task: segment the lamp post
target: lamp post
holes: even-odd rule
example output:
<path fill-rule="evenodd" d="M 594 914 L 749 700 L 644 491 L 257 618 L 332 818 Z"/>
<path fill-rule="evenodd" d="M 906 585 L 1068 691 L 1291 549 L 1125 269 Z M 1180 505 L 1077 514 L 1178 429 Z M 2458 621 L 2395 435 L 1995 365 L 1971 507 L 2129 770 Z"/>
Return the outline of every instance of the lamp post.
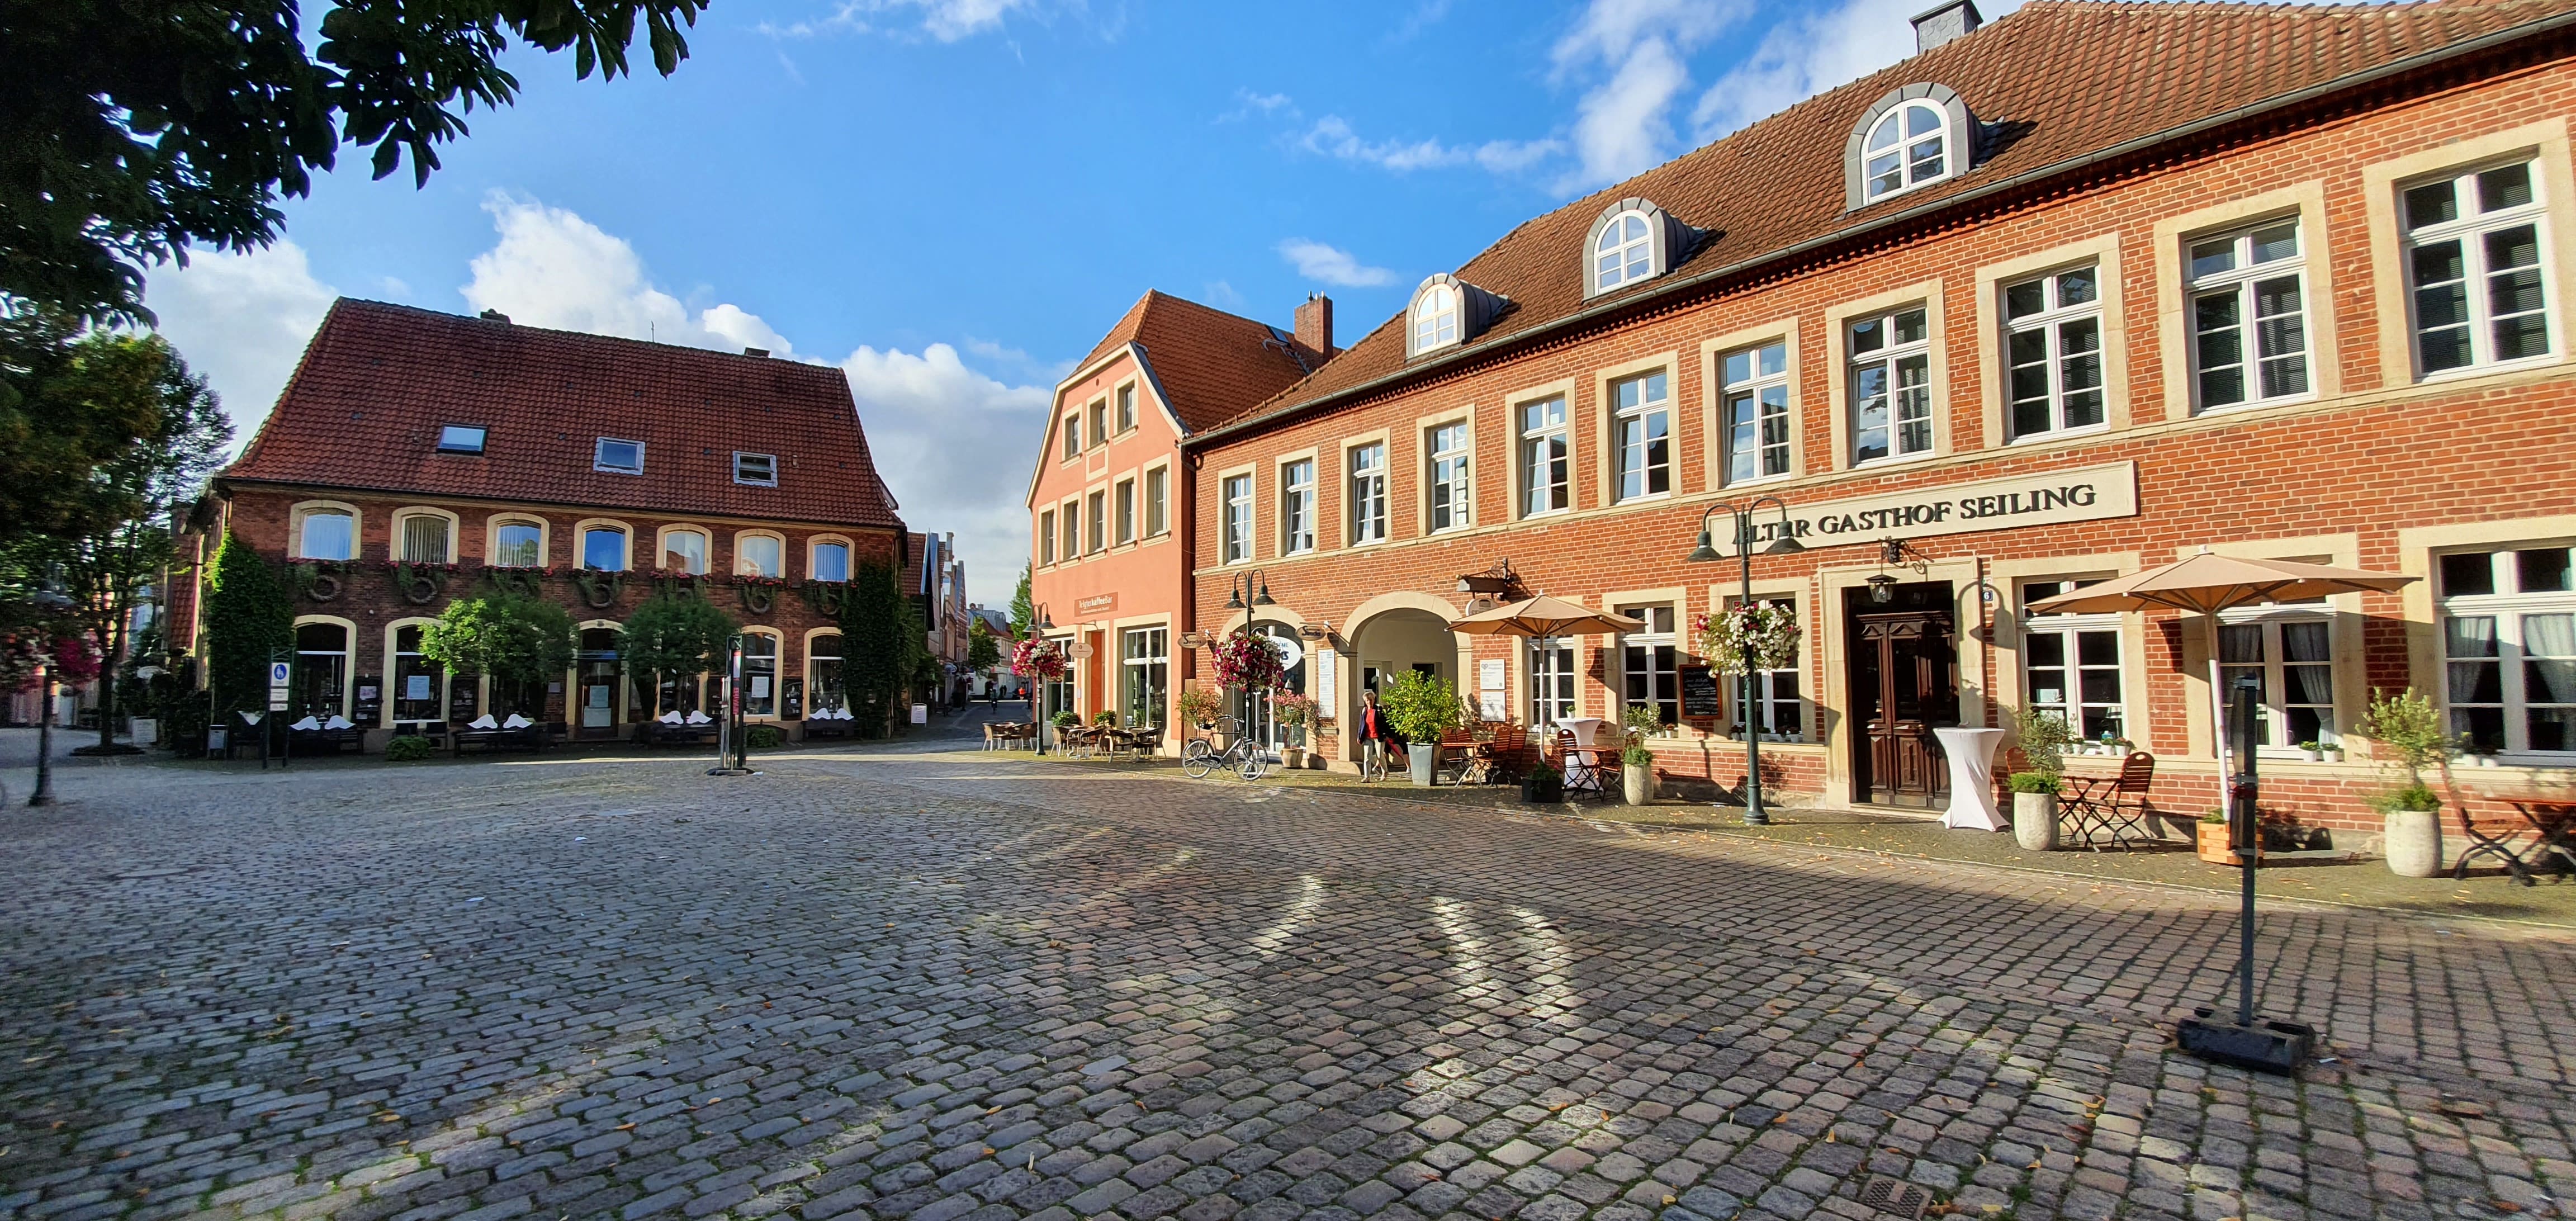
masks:
<path fill-rule="evenodd" d="M 1794 555 L 1806 550 L 1795 538 L 1787 513 L 1787 505 L 1776 496 L 1762 495 L 1741 504 L 1721 500 L 1704 511 L 1695 547 L 1684 562 L 1705 563 L 1725 558 L 1713 548 L 1709 519 L 1724 510 L 1732 519 L 1736 553 L 1741 562 L 1742 584 L 1741 606 L 1752 605 L 1751 568 L 1756 515 L 1766 504 L 1778 511 L 1778 537 L 1762 550 L 1765 555 Z M 1769 819 L 1762 799 L 1759 769 L 1759 730 L 1753 686 L 1755 671 L 1752 641 L 1744 640 L 1739 704 L 1747 755 L 1745 825 L 1754 826 L 1768 825 Z"/>
<path fill-rule="evenodd" d="M 57 668 L 49 655 L 39 682 L 40 709 L 39 728 L 39 745 L 35 786 L 27 804 L 31 807 L 47 806 L 54 802 L 50 770 L 51 736 L 56 700 L 54 692 Z M 31 599 L 36 605 L 49 611 L 62 611 L 74 606 L 73 600 L 50 583 L 33 594 Z"/>
<path fill-rule="evenodd" d="M 1257 568 L 1232 576 L 1229 599 L 1225 606 L 1228 611 L 1240 610 L 1244 612 L 1244 623 L 1234 630 L 1247 635 L 1258 608 L 1275 606 L 1276 602 L 1267 591 L 1266 576 Z M 1248 687 L 1243 694 L 1246 728 L 1249 733 L 1254 694 Z"/>

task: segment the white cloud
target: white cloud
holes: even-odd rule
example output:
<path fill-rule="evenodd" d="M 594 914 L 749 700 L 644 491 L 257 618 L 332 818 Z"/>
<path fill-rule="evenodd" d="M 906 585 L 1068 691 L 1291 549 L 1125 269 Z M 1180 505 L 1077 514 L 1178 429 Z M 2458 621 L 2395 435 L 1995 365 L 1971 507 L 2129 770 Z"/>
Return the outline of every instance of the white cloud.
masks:
<path fill-rule="evenodd" d="M 1550 51 L 1557 79 L 1598 78 L 1578 102 L 1572 141 L 1576 164 L 1558 183 L 1560 190 L 1575 191 L 1623 179 L 1660 163 L 1675 153 L 1671 109 L 1690 81 L 1684 58 L 1747 12 L 1744 0 L 1594 0 Z"/>
<path fill-rule="evenodd" d="M 956 533 L 959 553 L 967 565 L 971 597 L 988 606 L 1005 605 L 1027 554 L 1028 514 L 1024 503 L 1028 465 L 1019 459 L 1039 438 L 1053 393 L 1044 385 L 1009 385 L 966 366 L 953 346 L 934 342 L 918 354 L 861 346 L 840 364 L 856 398 L 876 467 L 900 501 L 905 522 L 918 531 Z"/>
<path fill-rule="evenodd" d="M 303 248 L 283 238 L 266 248 L 242 254 L 194 251 L 187 266 L 164 264 L 149 275 L 147 302 L 159 318 L 159 330 L 220 395 L 239 442 L 245 442 L 282 391 L 311 336 L 338 292 L 313 277 Z"/>
<path fill-rule="evenodd" d="M 1363 265 L 1350 253 L 1330 245 L 1301 238 L 1292 238 L 1281 242 L 1277 249 L 1304 277 L 1332 285 L 1346 287 L 1375 287 L 1394 283 L 1397 275 L 1390 269 Z"/>
<path fill-rule="evenodd" d="M 607 233 L 572 212 L 496 191 L 484 201 L 500 235 L 496 246 L 471 260 L 472 280 L 460 290 L 472 310 L 497 309 L 522 324 L 662 341 L 723 350 L 760 347 L 782 356 L 793 354 L 790 342 L 758 317 L 726 302 L 693 313 L 678 298 L 648 283 L 642 259 L 628 242 Z"/>
<path fill-rule="evenodd" d="M 1924 6 L 1917 0 L 1844 0 L 1835 4 L 1802 10 L 1774 25 L 1751 55 L 1723 76 L 1697 101 L 1692 118 L 1695 136 L 1703 143 L 1776 113 L 1797 102 L 1903 60 L 1915 53 L 1915 34 L 1908 19 Z M 2018 6 L 2018 0 L 2003 0 L 1984 7 L 1990 19 Z"/>
<path fill-rule="evenodd" d="M 1005 17 L 1016 11 L 1035 11 L 1040 0 L 842 0 L 827 17 L 783 24 L 764 21 L 754 28 L 770 36 L 799 38 L 838 33 L 856 34 L 886 27 L 871 19 L 894 14 L 901 19 L 893 24 L 944 42 L 953 42 L 1003 26 Z"/>
<path fill-rule="evenodd" d="M 1310 152 L 1373 165 L 1398 172 L 1473 164 L 1498 173 L 1520 170 L 1564 149 L 1564 144 L 1555 140 L 1521 141 L 1495 140 L 1476 145 L 1445 145 L 1436 140 L 1370 142 L 1360 138 L 1347 121 L 1336 115 L 1327 115 L 1296 139 L 1298 146 Z"/>

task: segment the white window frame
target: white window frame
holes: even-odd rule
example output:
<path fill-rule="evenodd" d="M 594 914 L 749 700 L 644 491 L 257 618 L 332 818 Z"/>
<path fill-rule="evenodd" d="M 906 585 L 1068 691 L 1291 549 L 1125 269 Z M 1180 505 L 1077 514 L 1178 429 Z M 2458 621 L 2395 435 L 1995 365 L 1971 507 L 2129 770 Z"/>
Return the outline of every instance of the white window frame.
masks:
<path fill-rule="evenodd" d="M 673 571 L 702 575 L 712 570 L 713 536 L 711 531 L 695 525 L 681 524 L 661 527 L 657 532 L 654 567 L 660 571 Z M 698 558 L 702 567 L 692 570 L 685 568 L 671 569 L 664 565 L 670 554 L 670 541 L 675 535 L 692 534 L 699 538 L 704 553 Z"/>
<path fill-rule="evenodd" d="M 573 559 L 575 569 L 591 569 L 588 560 L 588 537 L 594 531 L 613 531 L 620 536 L 620 563 L 615 569 L 603 568 L 594 571 L 628 572 L 633 568 L 632 550 L 634 539 L 634 528 L 625 522 L 609 520 L 587 520 L 576 524 L 573 530 L 575 549 Z"/>
<path fill-rule="evenodd" d="M 1553 735 L 1556 721 L 1576 716 L 1579 691 L 1576 641 L 1571 637 L 1532 638 L 1524 652 L 1530 725 L 1535 729 Z"/>
<path fill-rule="evenodd" d="M 2306 266 L 2310 241 L 2302 216 L 2294 212 L 2183 241 L 2180 255 L 2186 279 L 2182 338 L 2190 371 L 2189 396 L 2196 410 L 2205 412 L 2304 400 L 2316 395 L 2317 373 L 2310 305 L 2314 299 Z M 2212 402 L 2205 383 L 2213 369 L 2205 364 L 2204 337 L 2221 333 L 2200 325 L 2201 303 L 2222 298 L 2232 301 L 2237 359 L 2231 367 L 2237 370 L 2241 397 L 2227 402 Z M 2294 281 L 2299 304 L 2295 313 L 2260 314 L 2265 288 L 2285 280 Z M 2299 342 L 2295 350 L 2285 344 L 2275 351 L 2264 353 L 2265 324 L 2294 318 Z M 2271 394 L 2263 393 L 2267 366 L 2295 361 L 2300 385 Z M 2289 229 L 2293 250 L 2263 258 L 2266 249 L 2255 238 Z M 2227 264 L 2194 274 L 2198 262 L 2223 258 Z"/>
<path fill-rule="evenodd" d="M 1281 527 L 1280 554 L 1284 556 L 1304 554 L 1317 548 L 1317 514 L 1319 499 L 1315 458 L 1309 456 L 1282 463 L 1280 470 L 1281 498 Z"/>
<path fill-rule="evenodd" d="M 1114 482 L 1112 497 L 1112 513 L 1115 544 L 1121 546 L 1133 544 L 1138 538 L 1137 480 L 1129 476 Z"/>
<path fill-rule="evenodd" d="M 1936 336 L 1928 303 L 1916 302 L 1841 320 L 1848 357 L 1845 371 L 1852 465 L 1856 467 L 1917 459 L 1937 452 L 1938 424 L 1934 392 L 1933 349 Z M 1884 429 L 1887 453 L 1876 457 L 1862 458 L 1864 428 L 1861 415 L 1868 400 L 1860 391 L 1863 373 L 1875 370 L 1887 379 Z M 1899 446 L 1906 422 L 1901 396 L 1910 392 L 1921 395 L 1922 444 L 1912 447 Z M 1859 329 L 1873 324 L 1883 329 L 1887 340 L 1865 354 L 1858 350 Z M 1897 342 L 1897 322 L 1909 314 L 1921 317 L 1922 339 Z M 1910 389 L 1900 382 L 1900 372 L 1911 361 L 1920 361 L 1923 379 Z"/>
<path fill-rule="evenodd" d="M 1889 198 L 1953 177 L 1960 171 L 1958 150 L 1951 147 L 1949 114 L 1943 106 L 1930 100 L 1910 99 L 1894 106 L 1873 121 L 1860 149 L 1863 198 L 1867 203 Z M 1916 167 L 1922 159 L 1919 150 L 1926 145 L 1938 145 L 1934 153 L 1942 159 L 1939 171 L 1917 176 Z M 1909 114 L 1919 111 L 1935 119 L 1929 132 L 1906 135 Z M 1896 163 L 1887 169 L 1873 170 L 1871 163 L 1894 152 Z M 1882 143 L 1880 134 L 1894 124 L 1895 140 Z M 1895 184 L 1886 186 L 1880 182 L 1891 170 L 1898 176 Z"/>
<path fill-rule="evenodd" d="M 1057 552 L 1056 540 L 1057 512 L 1051 507 L 1039 511 L 1038 528 L 1039 543 L 1037 566 L 1050 566 L 1056 562 Z"/>
<path fill-rule="evenodd" d="M 2408 346 L 2418 380 L 2432 380 L 2547 362 L 2563 350 L 2553 301 L 2549 300 L 2553 270 L 2545 171 L 2540 158 L 2522 155 L 2398 183 L 2396 213 L 2406 295 Z M 2425 289 L 2417 282 L 2417 251 L 2452 241 L 2459 242 L 2470 359 L 2467 363 L 2432 371 L 2425 360 L 2421 304 Z M 2495 353 L 2493 281 L 2515 270 L 2529 274 L 2538 294 L 2538 305 L 2507 317 L 2537 316 L 2541 322 L 2542 352 L 2500 360 Z M 2499 273 L 2491 264 L 2486 238 L 2524 225 L 2532 229 L 2534 262 Z M 2528 202 L 2487 209 L 2482 196 L 2481 177 L 2519 166 L 2532 196 Z M 2454 219 L 2418 226 L 2412 223 L 2410 193 L 2447 184 L 2458 211 Z"/>
<path fill-rule="evenodd" d="M 1223 476 L 1220 481 L 1220 517 L 1221 563 L 1228 564 L 1247 562 L 1253 558 L 1253 475 L 1247 472 Z"/>
<path fill-rule="evenodd" d="M 1790 377 L 1786 338 L 1774 339 L 1721 353 L 1717 362 L 1721 386 L 1719 410 L 1726 486 L 1738 486 L 1788 478 L 1795 472 L 1794 437 L 1791 426 Z M 1738 460 L 1746 457 L 1739 442 L 1746 434 L 1753 438 L 1751 461 L 1755 473 L 1738 474 Z M 1738 422 L 1737 403 L 1752 404 L 1755 409 L 1750 421 Z M 1765 355 L 1777 353 L 1778 368 L 1765 371 Z M 1730 366 L 1741 357 L 1746 368 L 1739 377 Z M 1777 440 L 1771 436 L 1773 424 L 1777 425 Z M 1768 469 L 1776 455 L 1777 470 Z"/>
<path fill-rule="evenodd" d="M 1425 510 L 1427 533 L 1467 528 L 1473 524 L 1472 435 L 1468 421 L 1459 420 L 1433 426 L 1426 432 L 1427 473 Z"/>
<path fill-rule="evenodd" d="M 593 471 L 604 473 L 613 473 L 640 476 L 644 471 L 646 447 L 644 442 L 604 436 L 599 436 L 595 442 Z M 613 464 L 608 460 L 608 448 L 612 445 L 633 446 L 635 458 L 632 467 Z"/>
<path fill-rule="evenodd" d="M 1348 541 L 1353 547 L 1385 542 L 1388 537 L 1388 475 L 1387 444 L 1381 440 L 1349 447 L 1345 452 L 1345 466 L 1347 473 Z"/>
<path fill-rule="evenodd" d="M 1084 511 L 1084 554 L 1088 556 L 1105 552 L 1108 545 L 1108 505 L 1106 488 L 1088 491 L 1083 499 Z"/>
<path fill-rule="evenodd" d="M 1608 386 L 1613 473 L 1613 501 L 1623 503 L 1664 498 L 1671 495 L 1675 448 L 1670 370 L 1654 369 L 1612 380 Z M 1633 404 L 1621 402 L 1626 389 L 1635 386 L 1638 400 Z M 1639 490 L 1629 491 L 1630 476 L 1635 475 Z M 1659 461 L 1652 455 L 1659 445 L 1662 453 Z M 1659 477 L 1663 486 L 1653 486 Z M 1658 425 L 1662 434 L 1653 433 Z"/>
<path fill-rule="evenodd" d="M 1655 276 L 1654 239 L 1658 219 L 1639 209 L 1630 208 L 1620 212 L 1603 225 L 1594 241 L 1587 260 L 1595 294 L 1605 292 Z"/>
<path fill-rule="evenodd" d="M 407 508 L 395 513 L 389 545 L 403 562 L 452 564 L 459 562 L 460 531 L 458 520 L 454 514 L 439 510 Z M 429 520 L 441 523 L 444 531 L 443 558 L 433 560 L 411 554 L 408 523 L 415 520 Z"/>
<path fill-rule="evenodd" d="M 1657 708 L 1661 724 L 1669 731 L 1680 723 L 1679 669 L 1682 651 L 1678 628 L 1682 616 L 1678 607 L 1670 601 L 1618 604 L 1612 613 L 1640 620 L 1647 630 L 1620 634 L 1619 643 L 1620 709 L 1649 703 Z M 1642 685 L 1647 692 L 1641 701 L 1636 690 Z"/>
<path fill-rule="evenodd" d="M 2128 733 L 2127 702 L 2131 687 L 2126 665 L 2126 643 L 2121 614 L 2034 614 L 2022 612 L 2019 657 L 2023 698 L 2030 707 L 2055 711 L 2072 736 L 2083 741 L 2100 741 L 2100 735 L 2086 737 L 2086 713 L 2098 709 L 2104 720 L 2117 727 L 2109 736 L 2136 741 Z M 2062 663 L 2048 668 L 2064 671 L 2061 700 L 2044 700 L 2034 670 L 2032 639 L 2045 636 L 2058 638 Z M 2091 579 L 2053 578 L 2022 581 L 2021 605 L 2096 582 Z M 2118 687 L 2113 699 L 2107 702 L 2086 698 L 2082 680 L 2087 671 L 2099 672 L 2108 669 L 2114 676 Z M 2112 639 L 2113 661 L 2107 666 L 2082 661 L 2082 637 L 2107 633 Z M 2031 593 L 2032 585 L 2056 586 L 2051 593 Z"/>
<path fill-rule="evenodd" d="M 2490 562 L 2493 593 L 2452 595 L 2447 588 L 2446 560 L 2458 558 L 2456 553 L 2435 559 L 2435 571 L 2445 587 L 2436 590 L 2436 630 L 2441 650 L 2442 674 L 2439 684 L 2447 729 L 2456 735 L 2469 732 L 2466 708 L 2495 708 L 2502 721 L 2502 742 L 2492 742 L 2500 757 L 2524 764 L 2565 767 L 2576 763 L 2576 750 L 2538 750 L 2531 748 L 2528 719 L 2533 707 L 2570 707 L 2570 718 L 2576 718 L 2576 707 L 2557 701 L 2534 701 L 2532 665 L 2567 660 L 2556 654 L 2531 655 L 2527 618 L 2548 615 L 2576 616 L 2576 590 L 2522 590 L 2517 555 L 2526 551 L 2568 550 L 2566 543 L 2517 542 L 2482 548 Z M 2451 621 L 2456 618 L 2481 618 L 2493 620 L 2492 655 L 2454 657 Z M 2459 686 L 2453 672 L 2463 664 L 2494 666 L 2498 685 L 2497 701 L 2458 702 Z M 2576 729 L 2570 729 L 2570 746 L 2576 746 Z"/>
<path fill-rule="evenodd" d="M 738 531 L 733 540 L 735 575 L 755 575 L 775 579 L 785 579 L 787 549 L 784 537 L 779 532 L 763 530 Z M 758 572 L 752 562 L 752 545 L 756 542 L 768 542 L 775 550 L 774 571 Z"/>
<path fill-rule="evenodd" d="M 777 487 L 779 483 L 777 457 L 773 454 L 735 451 L 733 455 L 733 482 L 749 486 Z M 766 470 L 766 478 L 758 477 L 757 471 Z M 747 473 L 747 463 L 750 469 Z"/>
<path fill-rule="evenodd" d="M 2107 321 L 2104 316 L 2102 272 L 2099 263 L 2087 263 L 2019 279 L 1998 287 L 1997 309 L 2004 322 L 1998 361 L 2002 374 L 2004 420 L 2010 439 L 2053 438 L 2105 430 L 2109 425 Z M 2019 372 L 2036 367 L 2044 380 L 2037 402 L 2046 414 L 2045 424 L 2025 429 L 2020 418 Z M 2089 393 L 2094 420 L 2077 423 L 2069 420 L 2070 403 Z M 2015 294 L 2036 289 L 2038 304 L 2023 314 L 2014 314 Z M 2092 342 L 2089 349 L 2070 349 L 2081 328 L 2089 322 Z M 2074 284 L 2089 285 L 2090 296 L 2070 303 L 2065 299 Z M 2071 385 L 2089 359 L 2091 376 L 2090 386 Z M 2035 339 L 2036 359 L 2025 359 L 2024 338 Z"/>
<path fill-rule="evenodd" d="M 1424 289 L 1410 314 L 1409 325 L 1413 351 L 1418 353 L 1456 344 L 1461 338 L 1461 307 L 1463 299 L 1461 292 L 1453 285 L 1440 283 Z"/>
<path fill-rule="evenodd" d="M 1136 399 L 1136 386 L 1132 381 L 1118 386 L 1114 392 L 1116 425 L 1121 434 L 1137 428 Z"/>
<path fill-rule="evenodd" d="M 808 560 L 806 568 L 810 580 L 843 582 L 848 580 L 855 567 L 855 549 L 848 537 L 837 535 L 815 535 L 808 538 Z M 837 547 L 841 549 L 842 561 L 842 575 L 838 578 L 822 576 L 819 560 L 824 547 Z"/>
<path fill-rule="evenodd" d="M 1170 527 L 1169 504 L 1169 465 L 1156 465 L 1145 469 L 1142 495 L 1144 499 L 1143 516 L 1145 537 L 1152 538 L 1166 534 Z"/>
<path fill-rule="evenodd" d="M 2229 629 L 2256 628 L 2262 632 L 2264 693 L 2258 754 L 2265 757 L 2300 757 L 2299 740 L 2290 736 L 2289 708 L 2323 709 L 2319 742 L 2339 742 L 2349 727 L 2334 723 L 2337 711 L 2333 698 L 2337 663 L 2336 614 L 2324 605 L 2309 603 L 2252 607 L 2220 612 L 2222 658 Z M 2282 629 L 2289 624 L 2322 624 L 2326 635 L 2326 662 L 2287 662 Z M 2322 705 L 2311 703 L 2290 704 L 2286 699 L 2288 691 L 2286 669 L 2291 664 L 2326 667 L 2327 701 Z M 2233 673 L 2251 664 L 2221 662 L 2222 689 L 2232 707 Z"/>
<path fill-rule="evenodd" d="M 1123 723 L 1136 728 L 1136 694 L 1143 677 L 1139 672 L 1158 667 L 1162 669 L 1161 697 L 1152 710 L 1153 720 L 1143 723 L 1160 725 L 1166 717 L 1170 693 L 1171 665 L 1169 628 L 1165 624 L 1122 629 L 1120 633 L 1120 657 L 1119 686 L 1113 697 Z M 1138 649 L 1140 641 L 1146 647 Z"/>
<path fill-rule="evenodd" d="M 1571 511 L 1573 446 L 1569 396 L 1558 394 L 1514 404 L 1514 421 L 1522 478 L 1515 494 L 1521 517 L 1527 518 Z M 1554 503 L 1539 508 L 1537 502 L 1543 494 Z"/>
<path fill-rule="evenodd" d="M 495 515 L 487 520 L 487 548 L 485 561 L 489 566 L 540 568 L 545 567 L 550 556 L 550 524 L 542 519 L 516 515 Z M 535 563 L 527 565 L 506 565 L 499 562 L 503 547 L 501 531 L 512 527 L 523 527 L 535 530 L 537 534 Z"/>
<path fill-rule="evenodd" d="M 1095 399 L 1088 407 L 1087 430 L 1092 448 L 1097 448 L 1108 443 L 1112 437 L 1109 427 L 1110 420 L 1108 398 Z"/>
<path fill-rule="evenodd" d="M 293 548 L 295 558 L 331 561 L 353 561 L 358 559 L 363 548 L 362 517 L 354 506 L 333 502 L 298 505 L 293 512 Z M 315 517 L 342 517 L 348 521 L 348 554 L 340 556 L 316 556 L 307 545 L 309 524 Z"/>

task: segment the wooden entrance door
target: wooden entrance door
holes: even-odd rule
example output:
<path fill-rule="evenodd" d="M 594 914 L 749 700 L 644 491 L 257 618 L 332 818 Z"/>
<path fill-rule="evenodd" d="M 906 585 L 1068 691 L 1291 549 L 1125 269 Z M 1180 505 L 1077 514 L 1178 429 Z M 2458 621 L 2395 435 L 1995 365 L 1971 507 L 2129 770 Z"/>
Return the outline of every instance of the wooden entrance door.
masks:
<path fill-rule="evenodd" d="M 1946 762 L 1931 730 L 1957 724 L 1956 654 L 1952 618 L 1946 610 L 1915 610 L 1856 614 L 1850 658 L 1851 716 L 1855 728 L 1854 793 L 1873 803 L 1929 807 L 1948 799 Z"/>

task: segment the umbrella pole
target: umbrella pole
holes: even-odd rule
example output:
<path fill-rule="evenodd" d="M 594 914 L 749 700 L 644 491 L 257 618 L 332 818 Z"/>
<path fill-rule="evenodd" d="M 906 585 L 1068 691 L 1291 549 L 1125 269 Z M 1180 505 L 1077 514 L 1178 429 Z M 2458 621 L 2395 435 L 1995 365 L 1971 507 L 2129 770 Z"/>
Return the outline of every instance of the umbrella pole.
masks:
<path fill-rule="evenodd" d="M 2233 778 L 2229 772 L 2228 753 L 2229 743 L 2225 692 L 2220 650 L 2221 626 L 2214 610 L 2204 617 L 2213 712 L 2213 755 L 2218 767 L 2222 814 L 2234 819 Z M 2255 854 L 2240 850 L 2240 951 L 2238 967 L 2238 1025 L 2250 1027 L 2255 1016 L 2252 996 L 2255 922 Z"/>

